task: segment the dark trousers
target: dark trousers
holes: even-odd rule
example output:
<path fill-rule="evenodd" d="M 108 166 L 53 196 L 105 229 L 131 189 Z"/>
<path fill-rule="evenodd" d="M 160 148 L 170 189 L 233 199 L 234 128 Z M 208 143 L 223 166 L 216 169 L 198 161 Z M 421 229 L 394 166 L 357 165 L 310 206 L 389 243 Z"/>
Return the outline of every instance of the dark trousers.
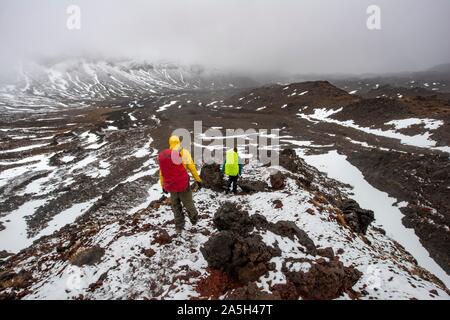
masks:
<path fill-rule="evenodd" d="M 235 193 L 237 192 L 237 186 L 238 176 L 229 176 L 229 177 L 227 185 L 227 191 L 230 191 L 230 187 L 232 186 L 232 190 L 234 194 Z"/>
<path fill-rule="evenodd" d="M 193 201 L 191 188 L 189 187 L 183 192 L 171 193 L 171 204 L 175 219 L 175 224 L 177 228 L 183 228 L 185 223 L 185 217 L 183 211 L 183 205 L 186 210 L 189 218 L 193 225 L 198 221 L 198 214 Z"/>

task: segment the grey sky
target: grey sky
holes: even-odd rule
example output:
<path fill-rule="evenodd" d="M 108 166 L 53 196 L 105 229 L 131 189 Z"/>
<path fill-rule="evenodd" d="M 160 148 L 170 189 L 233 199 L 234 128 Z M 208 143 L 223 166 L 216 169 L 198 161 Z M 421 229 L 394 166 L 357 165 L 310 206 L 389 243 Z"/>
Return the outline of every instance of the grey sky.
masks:
<path fill-rule="evenodd" d="M 126 57 L 153 60 L 162 59 L 183 63 L 195 63 L 247 71 L 306 73 L 344 73 L 385 72 L 424 69 L 450 60 L 450 44 L 448 33 L 450 29 L 450 0 L 232 0 L 19 0 L 0 0 L 0 66 L 3 74 L 7 74 L 15 62 L 25 58 L 71 56 L 118 58 Z M 371 4 L 380 5 L 382 12 L 382 31 L 369 31 L 366 27 L 366 7 Z M 66 9 L 69 4 L 79 4 L 82 14 L 82 30 L 70 32 L 66 27 Z"/>

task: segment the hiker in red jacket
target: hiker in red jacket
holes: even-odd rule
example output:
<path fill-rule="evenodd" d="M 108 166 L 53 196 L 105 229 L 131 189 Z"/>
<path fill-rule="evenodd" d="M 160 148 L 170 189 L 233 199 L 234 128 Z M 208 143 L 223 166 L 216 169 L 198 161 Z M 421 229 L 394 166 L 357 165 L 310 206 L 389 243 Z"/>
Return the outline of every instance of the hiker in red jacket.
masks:
<path fill-rule="evenodd" d="M 181 233 L 184 227 L 185 219 L 183 212 L 183 205 L 186 209 L 190 220 L 194 226 L 198 220 L 198 214 L 193 201 L 191 187 L 190 189 L 188 169 L 199 187 L 202 181 L 198 173 L 192 158 L 188 150 L 181 148 L 180 140 L 178 136 L 171 136 L 169 140 L 169 149 L 163 150 L 158 157 L 160 169 L 160 181 L 164 193 L 170 192 L 171 204 L 175 219 L 176 232 Z"/>

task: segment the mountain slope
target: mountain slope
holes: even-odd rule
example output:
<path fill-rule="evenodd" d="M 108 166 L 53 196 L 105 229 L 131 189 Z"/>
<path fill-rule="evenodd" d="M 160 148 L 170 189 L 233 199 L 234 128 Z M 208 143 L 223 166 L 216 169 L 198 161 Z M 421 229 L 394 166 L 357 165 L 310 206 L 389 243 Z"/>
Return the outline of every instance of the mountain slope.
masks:
<path fill-rule="evenodd" d="M 5 262 L 2 266 L 0 296 L 4 298 L 41 299 L 102 299 L 259 298 L 311 298 L 448 299 L 448 293 L 436 278 L 416 264 L 415 260 L 397 243 L 384 235 L 383 230 L 369 226 L 366 235 L 354 229 L 361 226 L 359 207 L 355 204 L 345 207 L 346 195 L 342 185 L 326 177 L 294 156 L 291 151 L 287 153 L 290 171 L 282 167 L 276 177 L 270 169 L 253 162 L 246 166 L 244 181 L 249 181 L 247 190 L 234 197 L 209 189 L 202 189 L 194 195 L 200 214 L 200 223 L 194 227 L 189 224 L 181 236 L 175 235 L 171 209 L 164 197 L 151 203 L 148 207 L 132 213 L 124 208 L 121 215 L 108 215 L 86 214 L 74 223 L 42 239 Z M 247 230 L 241 220 L 236 236 L 247 249 L 239 251 L 239 263 L 232 263 L 226 256 L 226 248 L 215 247 L 213 257 L 207 247 L 215 246 L 213 238 L 233 230 L 233 217 L 245 218 L 246 210 L 250 215 L 246 223 L 251 227 Z M 94 209 L 106 212 L 116 209 L 121 196 L 103 198 L 103 206 Z M 208 186 L 208 175 L 220 174 L 213 168 L 205 167 L 202 174 Z M 219 269 L 211 262 L 218 260 L 224 269 Z M 251 253 L 258 249 L 258 259 Z M 153 193 L 160 194 L 156 184 Z M 319 289 L 311 284 L 321 282 Z"/>
<path fill-rule="evenodd" d="M 146 62 L 126 61 L 94 61 L 74 59 L 44 64 L 28 63 L 23 66 L 17 82 L 0 88 L 0 110 L 19 112 L 43 110 L 52 110 L 70 107 L 74 108 L 97 102 L 120 103 L 127 102 L 133 104 L 138 104 L 138 100 L 156 96 L 160 96 L 168 92 L 192 89 L 226 89 L 238 87 L 249 87 L 257 85 L 255 81 L 241 76 L 216 70 L 206 69 L 200 66 L 185 66 L 168 63 L 159 63 L 153 64 Z"/>
<path fill-rule="evenodd" d="M 55 290 L 55 296 L 74 298 L 81 293 L 87 298 L 116 297 L 108 288 L 116 283 L 99 276 L 100 271 L 120 280 L 117 297 L 133 297 L 128 281 L 136 277 L 137 297 L 171 298 L 176 294 L 171 290 L 172 278 L 186 277 L 185 267 L 169 271 L 167 265 L 176 264 L 171 254 L 185 261 L 191 257 L 199 263 L 189 268 L 192 283 L 185 285 L 191 297 L 253 297 L 257 296 L 291 298 L 387 298 L 397 295 L 402 298 L 437 296 L 430 285 L 427 292 L 410 274 L 418 274 L 426 283 L 435 281 L 420 265 L 448 284 L 448 214 L 446 198 L 449 174 L 448 153 L 448 107 L 443 99 L 429 96 L 419 97 L 364 98 L 337 88 L 325 81 L 268 86 L 252 89 L 229 88 L 226 81 L 221 90 L 193 88 L 169 89 L 161 86 L 156 93 L 136 91 L 137 100 L 132 94 L 117 101 L 105 89 L 109 82 L 103 79 L 100 91 L 105 98 L 89 98 L 89 90 L 82 91 L 88 96 L 70 106 L 52 109 L 38 103 L 39 97 L 34 94 L 33 113 L 17 106 L 4 112 L 0 120 L 0 262 L 3 266 L 1 284 L 5 297 L 51 297 L 45 290 Z M 232 129 L 257 130 L 258 142 L 273 136 L 266 130 L 280 129 L 280 139 L 271 143 L 270 150 L 291 147 L 309 164 L 348 185 L 333 182 L 308 166 L 299 175 L 294 160 L 284 164 L 288 171 L 287 186 L 280 190 L 269 189 L 264 183 L 271 185 L 269 169 L 251 161 L 245 172 L 253 181 L 241 182 L 242 194 L 230 200 L 238 205 L 225 212 L 218 207 L 230 208 L 229 199 L 219 191 L 203 190 L 194 196 L 202 202 L 202 222 L 192 234 L 188 231 L 182 239 L 173 238 L 172 214 L 165 201 L 150 203 L 162 197 L 157 182 L 156 151 L 167 147 L 167 138 L 175 128 L 184 128 L 193 133 L 195 121 L 203 121 L 203 131 L 194 133 L 194 145 L 204 151 L 225 149 L 210 142 L 228 142 L 216 130 Z M 402 273 L 397 284 L 395 276 L 384 278 L 386 292 L 367 291 L 361 281 L 372 281 L 380 258 L 394 264 L 387 273 Z M 362 237 L 365 227 L 359 228 L 359 218 L 347 222 L 351 230 L 335 222 L 339 211 L 371 221 L 371 214 L 366 209 L 374 210 L 375 223 Z M 217 243 L 228 243 L 230 247 L 248 248 L 256 258 L 251 266 L 246 252 L 242 260 L 222 261 L 223 256 L 231 255 L 229 249 L 217 248 Z M 97 293 L 84 289 L 65 291 L 80 274 L 77 265 L 83 265 L 82 287 L 103 280 L 106 286 Z M 145 266 L 164 278 L 164 292 L 150 290 L 139 278 L 155 279 L 141 268 Z M 233 223 L 217 224 L 221 216 L 246 216 L 246 210 L 251 216 L 243 221 L 249 230 L 237 235 Z M 325 278 L 324 291 L 306 290 L 318 278 Z M 49 98 L 54 102 L 62 99 L 46 77 Z M 262 282 L 266 277 L 290 280 L 275 287 Z M 136 262 L 131 270 L 121 270 L 124 259 Z M 253 132 L 234 133 L 249 142 Z M 202 133 L 207 129 L 215 129 L 212 140 Z M 135 245 L 146 250 L 143 256 L 130 248 Z M 128 67 L 126 73 L 144 69 L 149 66 Z M 351 243 L 358 252 L 346 252 Z M 309 274 L 301 278 L 297 273 L 302 270 Z M 178 252 L 186 246 L 193 252 Z M 96 236 L 109 238 L 102 243 Z M 378 263 L 371 266 L 361 259 Z M 49 266 L 62 273 L 53 274 Z M 358 201 L 363 209 L 357 205 L 347 198 Z M 351 265 L 355 255 L 359 263 Z M 96 265 L 83 267 L 86 261 Z M 292 251 L 297 244 L 302 250 Z M 313 180 L 314 190 L 307 184 Z M 296 271 L 290 273 L 291 263 Z M 20 288 L 32 289 L 34 294 Z M 410 280 L 414 286 L 405 285 Z M 33 259 L 31 264 L 23 260 Z"/>

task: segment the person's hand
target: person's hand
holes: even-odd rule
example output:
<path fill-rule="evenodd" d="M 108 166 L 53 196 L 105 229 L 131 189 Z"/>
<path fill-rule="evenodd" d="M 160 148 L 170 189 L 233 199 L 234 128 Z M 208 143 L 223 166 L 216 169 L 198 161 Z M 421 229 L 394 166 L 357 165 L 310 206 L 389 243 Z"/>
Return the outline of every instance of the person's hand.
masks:
<path fill-rule="evenodd" d="M 192 184 L 191 189 L 194 192 L 198 191 L 201 187 L 201 183 L 200 183 L 197 181 L 196 181 Z"/>

